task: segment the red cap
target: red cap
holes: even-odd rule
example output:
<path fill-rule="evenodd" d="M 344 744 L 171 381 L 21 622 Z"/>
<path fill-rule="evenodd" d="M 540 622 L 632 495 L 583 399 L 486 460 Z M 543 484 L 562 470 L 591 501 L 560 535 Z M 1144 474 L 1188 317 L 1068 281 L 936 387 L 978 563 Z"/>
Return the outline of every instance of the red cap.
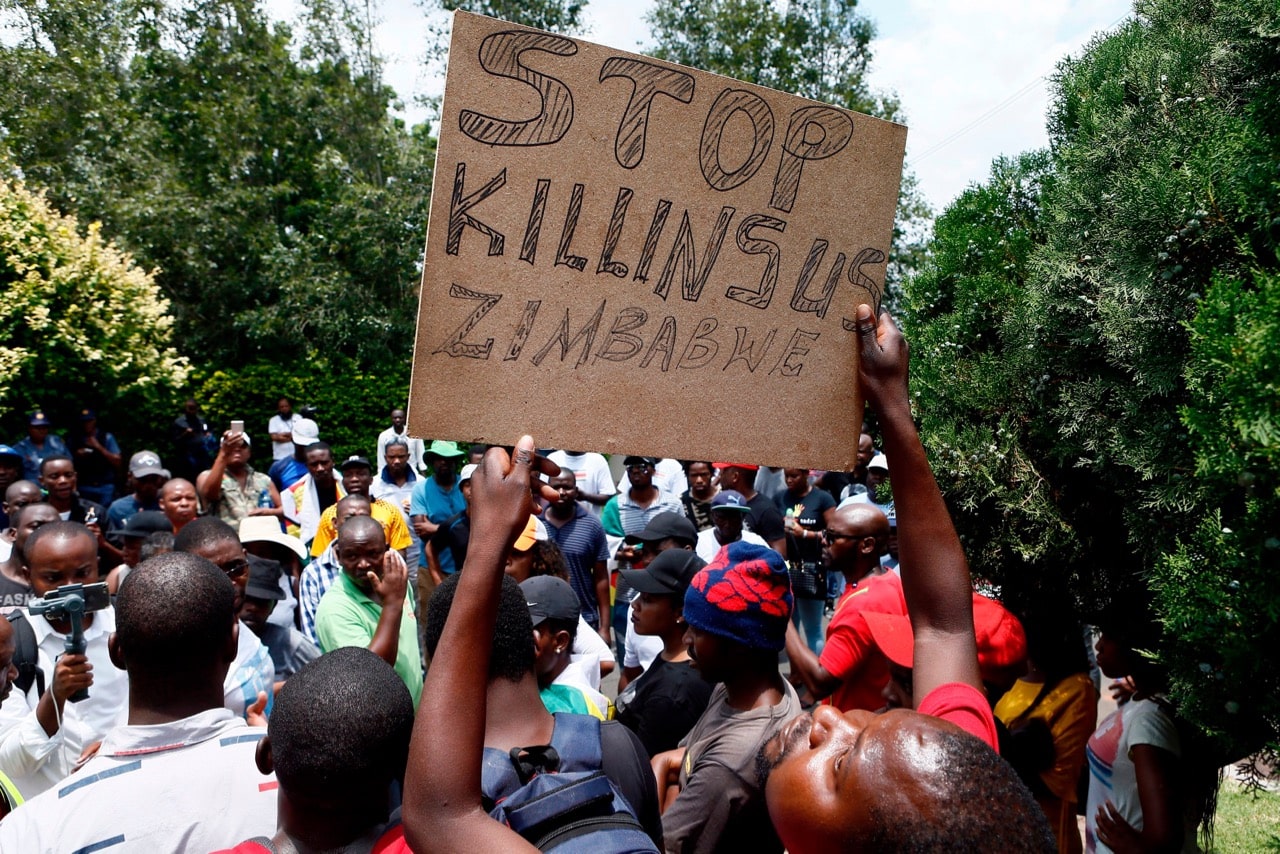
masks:
<path fill-rule="evenodd" d="M 759 469 L 758 465 L 735 463 L 719 462 L 714 464 L 715 469 L 723 469 L 731 467 L 752 471 L 756 471 Z"/>
<path fill-rule="evenodd" d="M 1012 666 L 1026 658 L 1026 636 L 1019 620 L 999 603 L 974 592 L 973 608 L 979 668 L 982 674 Z M 865 617 L 874 640 L 884 655 L 893 663 L 908 669 L 913 668 L 914 652 L 914 639 L 909 617 L 891 614 L 865 613 Z"/>

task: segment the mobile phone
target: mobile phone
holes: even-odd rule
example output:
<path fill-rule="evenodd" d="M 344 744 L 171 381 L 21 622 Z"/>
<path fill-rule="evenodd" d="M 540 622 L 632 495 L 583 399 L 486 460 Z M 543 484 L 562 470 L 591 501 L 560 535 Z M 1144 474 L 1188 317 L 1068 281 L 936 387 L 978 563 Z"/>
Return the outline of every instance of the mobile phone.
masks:
<path fill-rule="evenodd" d="M 231 423 L 230 432 L 238 434 L 244 434 L 244 420 L 233 420 Z"/>

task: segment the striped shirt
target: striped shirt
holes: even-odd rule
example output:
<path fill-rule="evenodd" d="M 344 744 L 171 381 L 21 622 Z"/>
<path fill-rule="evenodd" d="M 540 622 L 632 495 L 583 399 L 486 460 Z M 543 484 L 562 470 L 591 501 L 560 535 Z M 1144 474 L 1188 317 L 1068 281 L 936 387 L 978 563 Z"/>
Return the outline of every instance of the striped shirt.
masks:
<path fill-rule="evenodd" d="M 303 571 L 300 579 L 299 592 L 300 615 L 302 632 L 315 643 L 319 643 L 315 628 L 316 613 L 322 598 L 343 570 L 336 557 L 332 544 L 323 554 L 312 561 Z"/>
<path fill-rule="evenodd" d="M 603 527 L 596 517 L 579 504 L 575 504 L 573 517 L 562 523 L 549 511 L 543 516 L 549 539 L 557 543 L 564 557 L 569 573 L 569 581 L 579 599 L 583 618 L 593 628 L 599 628 L 599 614 L 594 575 L 596 563 L 608 560 L 610 556 Z"/>

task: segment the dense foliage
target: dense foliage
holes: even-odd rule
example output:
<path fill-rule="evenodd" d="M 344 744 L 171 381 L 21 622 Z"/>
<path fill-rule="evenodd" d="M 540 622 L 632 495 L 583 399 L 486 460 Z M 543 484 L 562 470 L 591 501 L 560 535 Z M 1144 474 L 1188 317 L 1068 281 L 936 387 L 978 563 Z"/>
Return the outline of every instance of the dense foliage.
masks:
<path fill-rule="evenodd" d="M 52 416 L 68 424 L 78 407 L 114 405 L 121 414 L 163 401 L 187 380 L 188 366 L 172 347 L 172 319 L 152 275 L 105 238 L 97 222 L 82 230 L 76 219 L 58 214 L 44 198 L 29 191 L 20 180 L 0 174 L 0 281 L 4 282 L 4 299 L 0 301 L 0 412 L 11 413 L 4 421 L 5 437 L 22 435 L 20 414 L 44 406 Z"/>
<path fill-rule="evenodd" d="M 1275 646 L 1280 616 L 1277 369 L 1280 354 L 1275 287 L 1280 216 L 1276 163 L 1280 161 L 1280 22 L 1273 2 L 1141 0 L 1135 18 L 1059 67 L 1050 119 L 1051 150 L 997 163 L 989 181 L 966 192 L 939 218 L 926 269 L 907 287 L 907 321 L 915 344 L 917 405 L 945 490 L 955 505 L 975 570 L 1000 585 L 1015 602 L 1051 597 L 1088 611 L 1135 588 L 1150 594 L 1167 632 L 1163 655 L 1183 709 L 1233 753 L 1249 750 L 1280 734 L 1280 663 L 1257 651 Z"/>

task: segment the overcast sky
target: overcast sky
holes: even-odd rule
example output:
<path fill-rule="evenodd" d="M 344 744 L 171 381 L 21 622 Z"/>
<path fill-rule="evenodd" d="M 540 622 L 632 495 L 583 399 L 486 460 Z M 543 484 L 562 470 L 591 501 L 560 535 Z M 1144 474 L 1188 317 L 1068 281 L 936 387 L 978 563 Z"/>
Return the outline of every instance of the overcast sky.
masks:
<path fill-rule="evenodd" d="M 1045 146 L 1046 78 L 1063 56 L 1077 55 L 1094 35 L 1114 27 L 1131 13 L 1131 0 L 864 0 L 858 8 L 877 24 L 871 80 L 874 89 L 898 93 L 908 127 L 907 163 L 937 213 L 971 182 L 985 180 L 993 158 Z M 418 0 L 370 0 L 377 20 L 376 49 L 386 60 L 386 80 L 404 98 L 406 119 L 414 123 L 429 117 L 415 101 L 414 95 L 439 95 L 444 81 L 428 72 L 423 63 L 429 16 Z M 589 28 L 587 39 L 614 47 L 642 53 L 649 34 L 643 18 L 650 0 L 590 0 L 585 13 Z M 287 19 L 292 15 L 295 0 L 266 0 L 273 15 Z"/>

